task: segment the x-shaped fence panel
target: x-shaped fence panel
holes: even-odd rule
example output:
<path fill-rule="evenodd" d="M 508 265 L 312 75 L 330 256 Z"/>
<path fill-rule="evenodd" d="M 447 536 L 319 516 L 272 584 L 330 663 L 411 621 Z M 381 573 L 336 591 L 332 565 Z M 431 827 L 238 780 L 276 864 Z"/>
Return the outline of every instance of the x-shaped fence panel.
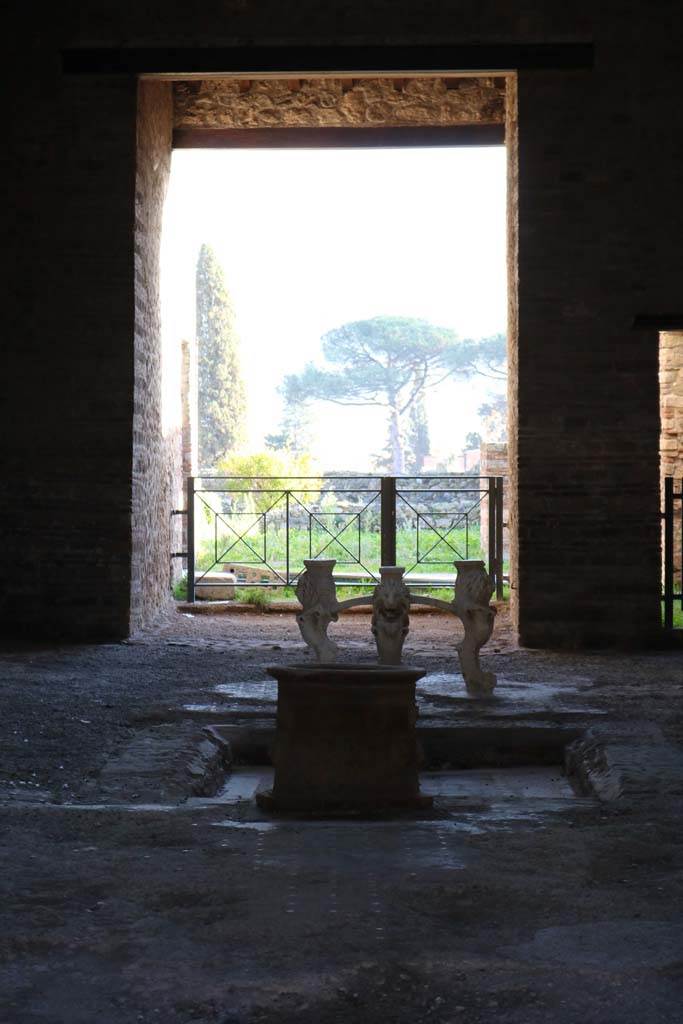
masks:
<path fill-rule="evenodd" d="M 489 568 L 501 593 L 502 551 L 502 483 L 499 478 L 459 477 L 323 477 L 288 478 L 242 477 L 187 478 L 187 537 L 188 599 L 193 600 L 202 587 L 233 586 L 232 576 L 221 577 L 222 570 L 231 569 L 239 582 L 248 582 L 250 586 L 294 586 L 304 569 L 304 559 L 335 558 L 337 565 L 334 577 L 345 586 L 362 587 L 378 583 L 380 564 L 405 564 L 408 585 L 452 586 L 452 561 L 481 557 L 480 516 L 483 503 L 489 510 L 489 541 L 499 542 L 495 552 L 489 551 Z M 446 570 L 434 575 L 435 566 Z M 495 530 L 490 527 L 493 512 Z"/>
<path fill-rule="evenodd" d="M 450 572 L 454 558 L 468 560 L 473 553 L 478 557 L 480 553 L 479 525 L 482 501 L 488 497 L 489 491 L 471 487 L 458 488 L 439 486 L 429 487 L 397 487 L 396 494 L 398 504 L 397 519 L 399 524 L 408 521 L 415 538 L 411 557 L 406 558 L 406 575 L 424 566 L 440 566 Z M 436 483 L 443 483 L 446 478 L 437 478 Z M 471 529 L 476 525 L 476 533 Z"/>

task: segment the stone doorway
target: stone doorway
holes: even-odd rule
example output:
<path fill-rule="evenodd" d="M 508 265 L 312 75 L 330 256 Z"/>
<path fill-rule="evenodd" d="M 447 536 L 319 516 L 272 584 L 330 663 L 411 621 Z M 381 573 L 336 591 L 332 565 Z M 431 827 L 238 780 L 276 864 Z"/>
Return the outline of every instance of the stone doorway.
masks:
<path fill-rule="evenodd" d="M 601 280 L 598 267 L 584 263 L 587 233 L 600 233 L 583 201 L 584 177 L 569 166 L 586 148 L 579 121 L 566 114 L 577 132 L 563 131 L 554 149 L 545 142 L 558 105 L 591 93 L 592 80 L 581 74 L 569 90 L 564 75 L 524 72 L 499 76 L 505 79 L 506 147 L 509 159 L 510 443 L 510 565 L 512 614 L 523 642 L 530 646 L 600 646 L 624 642 L 653 642 L 660 633 L 656 447 L 658 434 L 655 360 L 631 330 L 634 322 L 627 274 L 620 273 L 621 291 L 612 293 L 607 307 L 589 282 Z M 134 475 L 132 625 L 145 621 L 168 593 L 167 553 L 174 545 L 145 545 L 160 511 L 154 499 L 166 486 L 144 448 Z M 169 152 L 174 138 L 174 83 L 146 78 L 141 81 L 138 187 L 140 209 L 162 189 L 154 147 L 161 137 Z M 622 191 L 610 193 L 610 211 L 603 210 L 607 232 L 613 222 L 626 225 L 633 192 L 625 175 Z M 636 524 L 643 540 L 628 571 L 640 584 L 623 589 L 625 567 L 615 553 L 628 545 Z M 148 279 L 153 281 L 154 245 L 146 248 L 144 216 L 138 221 L 138 250 L 150 263 Z M 626 464 L 633 477 L 626 507 L 615 481 Z M 526 113 L 524 139 L 516 131 L 518 107 Z M 143 364 L 147 364 L 143 332 L 135 337 Z M 141 172 L 148 161 L 158 170 L 145 182 Z M 147 402 L 146 388 L 137 388 L 136 409 Z M 206 131 L 206 140 L 217 132 L 255 129 L 191 128 Z M 147 288 L 137 306 L 143 307 L 153 291 Z M 145 129 L 145 115 L 156 109 Z M 634 461 L 634 436 L 640 437 Z M 551 265 L 568 271 L 551 273 Z M 626 245 L 624 259 L 634 255 Z"/>
<path fill-rule="evenodd" d="M 242 147 L 309 147 L 462 146 L 501 145 L 505 136 L 507 76 L 466 75 L 450 76 L 347 78 L 326 76 L 314 79 L 254 79 L 230 77 L 174 81 L 172 85 L 150 80 L 141 82 L 141 93 L 159 98 L 164 92 L 165 115 L 172 107 L 172 142 L 174 149 Z M 178 576 L 180 552 L 187 549 L 186 536 L 179 533 L 183 519 L 178 514 L 186 504 L 182 481 L 196 469 L 196 423 L 192 423 L 193 391 L 196 387 L 196 359 L 186 338 L 169 346 L 162 330 L 163 359 L 176 367 L 168 376 L 180 379 L 181 399 L 169 473 L 174 498 L 171 519 L 172 580 Z M 150 547 L 144 543 L 144 561 L 150 566 Z M 145 572 L 140 564 L 141 588 L 145 587 Z"/>
<path fill-rule="evenodd" d="M 681 491 L 683 476 L 683 332 L 663 332 L 659 335 L 660 381 L 660 405 L 661 427 L 660 451 L 661 495 L 664 510 L 665 478 L 673 478 L 675 495 Z M 683 559 L 681 530 L 675 526 L 680 520 L 676 504 L 674 510 L 673 545 L 673 591 L 680 595 L 682 587 L 682 563 Z M 674 627 L 683 628 L 683 616 L 680 599 L 674 605 Z M 663 526 L 663 546 L 665 546 L 664 531 Z"/>

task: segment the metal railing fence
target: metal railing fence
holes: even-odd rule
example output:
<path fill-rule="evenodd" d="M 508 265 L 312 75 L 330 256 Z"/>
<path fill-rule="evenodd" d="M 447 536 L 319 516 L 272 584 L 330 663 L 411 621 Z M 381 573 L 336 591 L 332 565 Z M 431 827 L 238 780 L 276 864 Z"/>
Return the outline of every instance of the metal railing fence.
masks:
<path fill-rule="evenodd" d="M 503 596 L 503 481 L 501 477 L 457 476 L 325 476 L 307 477 L 188 477 L 186 482 L 187 520 L 187 597 L 192 603 L 204 587 L 234 586 L 230 580 L 221 585 L 219 571 L 232 569 L 240 585 L 263 587 L 295 585 L 304 568 L 303 558 L 336 558 L 335 580 L 349 587 L 366 587 L 379 581 L 379 565 L 405 564 L 407 585 L 414 587 L 452 587 L 455 577 L 453 561 L 481 557 L 483 548 L 498 598 Z M 480 510 L 486 501 L 488 513 L 488 537 L 480 537 Z"/>

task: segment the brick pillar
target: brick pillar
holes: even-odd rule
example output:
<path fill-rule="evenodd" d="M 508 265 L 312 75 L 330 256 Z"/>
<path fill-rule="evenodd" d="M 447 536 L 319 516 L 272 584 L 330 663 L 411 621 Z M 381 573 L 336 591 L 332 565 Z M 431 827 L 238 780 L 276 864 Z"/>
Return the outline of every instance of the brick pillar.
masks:
<path fill-rule="evenodd" d="M 633 331 L 635 267 L 641 252 L 632 217 L 639 201 L 630 146 L 616 147 L 604 129 L 624 108 L 623 82 L 618 85 L 609 62 L 621 59 L 617 47 L 590 72 L 520 72 L 518 76 L 517 302 L 518 314 L 516 357 L 510 364 L 517 395 L 511 396 L 510 459 L 514 493 L 511 514 L 514 532 L 511 585 L 515 588 L 519 639 L 524 646 L 576 648 L 653 642 L 660 634 L 659 406 L 657 332 Z M 607 163 L 610 167 L 608 187 L 599 185 Z"/>

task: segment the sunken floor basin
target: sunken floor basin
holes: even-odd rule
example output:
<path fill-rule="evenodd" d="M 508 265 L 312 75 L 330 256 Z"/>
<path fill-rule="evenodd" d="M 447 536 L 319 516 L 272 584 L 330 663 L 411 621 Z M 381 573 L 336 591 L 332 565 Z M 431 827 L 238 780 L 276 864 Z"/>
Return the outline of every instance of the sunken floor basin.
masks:
<path fill-rule="evenodd" d="M 281 811 L 332 812 L 368 811 L 431 806 L 431 798 L 419 795 L 415 684 L 426 672 L 418 667 L 352 664 L 270 666 L 267 671 L 278 681 L 278 694 L 276 734 L 273 751 L 274 781 L 272 792 L 258 794 L 258 803 L 265 809 Z"/>

